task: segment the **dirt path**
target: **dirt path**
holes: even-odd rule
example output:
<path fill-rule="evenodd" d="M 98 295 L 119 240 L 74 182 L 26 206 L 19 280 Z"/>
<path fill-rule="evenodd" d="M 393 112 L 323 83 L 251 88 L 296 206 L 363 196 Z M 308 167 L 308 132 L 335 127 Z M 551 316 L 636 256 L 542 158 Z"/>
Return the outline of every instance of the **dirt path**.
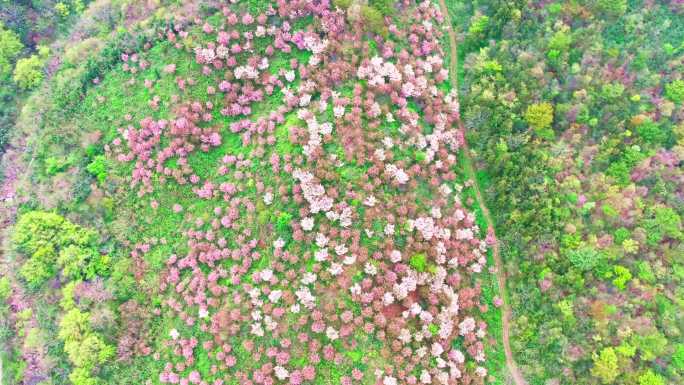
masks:
<path fill-rule="evenodd" d="M 510 344 L 510 328 L 511 310 L 508 301 L 506 291 L 506 276 L 500 254 L 500 249 L 498 240 L 494 228 L 494 224 L 489 211 L 482 196 L 479 184 L 476 175 L 467 141 L 464 138 L 464 153 L 466 158 L 465 171 L 469 179 L 473 181 L 473 186 L 475 190 L 477 200 L 486 221 L 488 228 L 488 238 L 492 246 L 492 253 L 495 265 L 499 291 L 501 297 L 503 301 L 502 308 L 502 340 L 506 361 L 506 365 L 515 385 L 528 385 L 518 368 L 513 356 Z M 450 76 L 452 84 L 458 95 L 458 68 L 457 43 L 456 34 L 452 26 L 445 0 L 439 0 L 439 4 L 444 18 L 448 34 L 450 49 Z M 461 120 L 459 118 L 458 122 L 459 128 L 465 132 L 465 129 Z"/>

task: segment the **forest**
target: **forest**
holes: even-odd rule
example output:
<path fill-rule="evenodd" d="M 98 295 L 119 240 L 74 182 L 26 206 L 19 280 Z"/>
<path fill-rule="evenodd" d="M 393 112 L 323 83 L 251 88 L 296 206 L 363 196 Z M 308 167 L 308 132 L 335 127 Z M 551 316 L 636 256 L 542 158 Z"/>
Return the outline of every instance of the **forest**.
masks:
<path fill-rule="evenodd" d="M 675 0 L 0 0 L 0 385 L 120 384 L 243 385 L 311 384 L 358 385 L 676 385 L 684 383 L 684 99 L 684 2 Z"/>

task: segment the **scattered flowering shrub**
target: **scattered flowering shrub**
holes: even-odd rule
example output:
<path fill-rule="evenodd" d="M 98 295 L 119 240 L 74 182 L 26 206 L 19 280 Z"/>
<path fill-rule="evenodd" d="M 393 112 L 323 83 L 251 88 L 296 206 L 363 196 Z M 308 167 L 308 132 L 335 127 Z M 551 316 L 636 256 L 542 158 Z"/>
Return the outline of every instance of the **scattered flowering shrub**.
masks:
<path fill-rule="evenodd" d="M 136 354 L 151 354 L 164 364 L 154 381 L 175 384 L 303 384 L 328 379 L 344 384 L 377 383 L 485 383 L 487 325 L 480 319 L 484 308 L 478 276 L 486 264 L 487 241 L 480 239 L 481 230 L 459 195 L 456 153 L 464 141 L 458 126 L 459 108 L 454 93 L 443 91 L 449 76 L 439 41 L 441 14 L 431 2 L 401 2 L 405 19 L 413 22 L 400 29 L 374 7 L 359 10 L 374 33 L 355 27 L 355 17 L 328 2 L 277 1 L 258 14 L 226 6 L 217 20 L 198 20 L 197 25 L 165 30 L 162 35 L 191 60 L 197 72 L 186 73 L 180 63 L 154 63 L 145 50 L 122 55 L 122 70 L 149 90 L 155 90 L 147 69 L 158 66 L 177 89 L 167 116 L 155 113 L 167 102 L 151 93 L 147 116 L 124 116 L 116 139 L 107 144 L 106 155 L 131 166 L 130 185 L 152 211 L 178 219 L 180 239 L 165 261 L 159 279 L 162 317 L 168 321 L 155 350 L 144 344 L 144 333 L 128 332 L 119 340 L 118 351 L 121 360 Z M 137 280 L 142 281 L 151 267 L 146 262 L 156 243 L 137 243 L 131 255 Z M 152 198 L 169 185 L 183 198 Z M 132 328 L 143 324 L 143 319 L 124 317 Z"/>

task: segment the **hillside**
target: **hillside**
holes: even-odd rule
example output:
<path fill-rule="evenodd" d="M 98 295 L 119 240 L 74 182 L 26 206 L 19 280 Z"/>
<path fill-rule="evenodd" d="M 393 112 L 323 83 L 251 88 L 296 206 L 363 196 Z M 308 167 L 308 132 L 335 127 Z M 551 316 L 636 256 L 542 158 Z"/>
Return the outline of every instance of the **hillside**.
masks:
<path fill-rule="evenodd" d="M 684 156 L 684 5 L 677 1 L 600 0 L 554 1 L 276 0 L 187 0 L 0 2 L 0 126 L 0 178 L 0 384 L 245 384 L 353 384 L 676 385 L 684 381 L 684 290 L 682 160 Z"/>
<path fill-rule="evenodd" d="M 296 2 L 262 3 L 162 7 L 136 22 L 137 31 L 114 33 L 98 41 L 83 40 L 67 48 L 64 57 L 80 58 L 64 64 L 27 103 L 16 127 L 25 168 L 16 175 L 17 220 L 7 238 L 7 269 L 15 273 L 6 283 L 12 331 L 9 374 L 18 382 L 125 383 L 234 383 L 261 382 L 371 383 L 460 379 L 469 383 L 482 383 L 502 368 L 497 360 L 486 361 L 488 351 L 497 356 L 497 338 L 488 336 L 487 319 L 495 319 L 493 302 L 494 277 L 488 273 L 484 232 L 472 211 L 474 203 L 457 155 L 464 138 L 458 127 L 458 104 L 449 81 L 438 8 L 429 3 L 373 3 L 369 5 Z M 71 50 L 94 51 L 86 62 Z"/>

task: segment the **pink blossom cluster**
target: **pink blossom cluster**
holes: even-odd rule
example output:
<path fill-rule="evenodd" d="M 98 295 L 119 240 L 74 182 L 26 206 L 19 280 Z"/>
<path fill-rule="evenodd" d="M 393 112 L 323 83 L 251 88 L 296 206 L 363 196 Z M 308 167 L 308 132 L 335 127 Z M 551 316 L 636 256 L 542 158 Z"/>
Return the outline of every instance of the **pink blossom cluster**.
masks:
<path fill-rule="evenodd" d="M 479 319 L 486 308 L 480 300 L 481 289 L 477 274 L 484 270 L 487 243 L 480 238 L 475 218 L 460 201 L 455 152 L 463 141 L 456 98 L 437 87 L 447 79 L 437 22 L 442 17 L 431 2 L 402 2 L 408 27 L 400 29 L 388 20 L 389 38 L 372 35 L 378 53 L 371 55 L 366 33 L 327 1 L 278 1 L 262 14 L 254 15 L 226 5 L 220 24 L 201 21 L 189 31 L 167 31 L 167 39 L 192 36 L 196 46 L 186 53 L 201 69 L 196 75 L 211 84 L 206 88 L 190 77 L 174 79 L 179 91 L 170 120 L 144 118 L 137 124 L 127 123 L 109 149 L 120 161 L 133 163 L 132 186 L 141 185 L 140 196 L 152 192 L 156 183 L 176 183 L 178 192 L 195 200 L 172 202 L 171 211 L 183 219 L 173 253 L 167 257 L 159 285 L 164 297 L 159 313 L 172 324 L 163 336 L 164 347 L 154 354 L 164 365 L 156 381 L 175 384 L 292 384 L 315 383 L 326 375 L 322 368 L 333 365 L 343 370 L 342 384 L 381 383 L 387 385 L 403 383 L 482 384 L 487 373 L 484 367 L 487 325 Z M 197 151 L 214 154 L 236 139 L 242 146 L 220 154 L 208 175 L 201 176 L 189 164 Z M 145 256 L 155 244 L 137 244 L 132 253 L 140 281 L 146 268 Z M 374 341 L 383 346 L 375 351 L 388 364 L 378 365 L 367 357 Z M 275 95 L 283 104 L 263 112 L 264 103 Z M 178 76 L 175 64 L 163 63 L 165 76 Z M 424 254 L 427 267 L 417 267 L 411 257 Z M 301 29 L 294 27 L 310 16 L 315 22 Z M 405 154 L 426 153 L 421 162 Z M 305 54 L 306 60 L 292 59 L 292 53 Z M 352 360 L 350 351 L 365 352 Z M 198 100 L 197 93 L 206 93 L 206 100 Z"/>

